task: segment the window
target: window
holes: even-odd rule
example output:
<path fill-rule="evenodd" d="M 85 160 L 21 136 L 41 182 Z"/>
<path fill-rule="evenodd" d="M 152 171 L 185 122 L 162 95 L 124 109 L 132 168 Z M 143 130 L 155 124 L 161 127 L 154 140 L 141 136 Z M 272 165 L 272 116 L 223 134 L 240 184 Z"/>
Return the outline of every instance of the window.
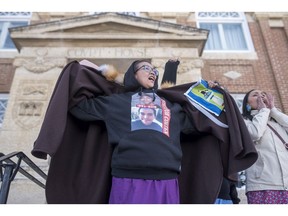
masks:
<path fill-rule="evenodd" d="M 199 28 L 211 30 L 210 31 L 205 47 L 205 51 L 223 51 L 227 52 L 231 51 L 236 52 L 234 51 L 241 52 L 254 51 L 254 47 L 253 47 L 250 33 L 246 19 L 244 13 L 236 12 L 198 12 L 197 15 L 197 24 Z"/>
<path fill-rule="evenodd" d="M 242 112 L 242 104 L 245 94 L 231 94 L 231 95 L 235 101 L 240 111 L 241 114 Z"/>
<path fill-rule="evenodd" d="M 8 100 L 8 94 L 0 94 L 0 128 L 1 128 L 3 123 L 5 111 L 6 111 Z"/>
<path fill-rule="evenodd" d="M 0 12 L 0 49 L 6 49 L 8 50 L 15 49 L 15 46 L 10 36 L 9 32 L 9 28 L 15 27 L 28 25 L 29 24 L 29 20 L 31 17 L 31 13 L 29 12 Z"/>

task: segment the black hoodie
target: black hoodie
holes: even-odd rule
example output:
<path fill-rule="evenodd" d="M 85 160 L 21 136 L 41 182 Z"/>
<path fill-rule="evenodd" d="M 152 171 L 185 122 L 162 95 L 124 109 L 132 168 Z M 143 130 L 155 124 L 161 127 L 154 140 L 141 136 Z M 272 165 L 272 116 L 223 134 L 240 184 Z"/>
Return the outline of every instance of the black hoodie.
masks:
<path fill-rule="evenodd" d="M 157 95 L 158 77 L 152 89 L 146 89 L 141 86 L 135 78 L 135 66 L 140 61 L 134 61 L 125 74 L 124 81 L 125 93 L 117 94 L 113 94 L 109 96 L 101 96 L 90 99 L 86 99 L 75 106 L 70 112 L 76 117 L 85 121 L 96 121 L 100 120 L 105 122 L 108 133 L 109 143 L 113 146 L 113 150 L 111 166 L 112 170 L 112 175 L 118 177 L 146 179 L 169 179 L 176 178 L 180 172 L 181 166 L 182 153 L 180 143 L 180 134 L 182 130 L 191 131 L 193 127 L 179 104 L 171 103 L 167 100 Z M 143 108 L 148 110 L 152 109 L 156 118 L 153 123 L 154 127 L 132 130 L 130 126 L 140 120 L 143 113 L 139 112 Z M 161 127 L 163 131 L 156 130 L 156 125 Z M 151 98 L 151 101 L 145 101 L 143 97 Z M 176 71 L 178 67 L 174 67 Z"/>

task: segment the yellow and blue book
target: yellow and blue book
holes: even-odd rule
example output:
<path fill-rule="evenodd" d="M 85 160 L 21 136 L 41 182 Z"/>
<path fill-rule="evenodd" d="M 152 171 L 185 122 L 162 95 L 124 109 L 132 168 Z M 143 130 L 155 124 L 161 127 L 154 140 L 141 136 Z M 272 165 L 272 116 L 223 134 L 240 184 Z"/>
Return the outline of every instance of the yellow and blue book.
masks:
<path fill-rule="evenodd" d="M 224 108 L 224 103 L 223 94 L 218 91 L 214 89 L 209 87 L 208 82 L 202 79 L 200 79 L 200 80 L 190 87 L 184 94 L 188 99 L 199 105 L 206 110 L 218 116 L 220 115 Z"/>

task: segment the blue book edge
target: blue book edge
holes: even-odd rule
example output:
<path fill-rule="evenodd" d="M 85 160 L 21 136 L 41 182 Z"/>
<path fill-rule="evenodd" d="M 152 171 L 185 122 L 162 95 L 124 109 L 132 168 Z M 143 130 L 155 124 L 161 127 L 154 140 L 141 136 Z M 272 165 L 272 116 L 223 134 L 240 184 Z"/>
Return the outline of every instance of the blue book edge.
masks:
<path fill-rule="evenodd" d="M 184 94 L 187 97 L 202 107 L 206 110 L 218 116 L 220 115 L 224 108 L 224 102 L 223 95 L 218 91 L 214 89 L 209 88 L 208 83 L 208 82 L 202 79 L 201 79 L 189 88 Z"/>

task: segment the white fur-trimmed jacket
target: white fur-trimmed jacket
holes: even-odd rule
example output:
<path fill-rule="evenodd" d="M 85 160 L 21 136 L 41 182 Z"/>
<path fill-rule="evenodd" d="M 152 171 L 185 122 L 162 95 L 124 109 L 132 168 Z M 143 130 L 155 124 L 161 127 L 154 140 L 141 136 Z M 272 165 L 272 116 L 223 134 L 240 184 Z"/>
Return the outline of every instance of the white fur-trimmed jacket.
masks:
<path fill-rule="evenodd" d="M 273 131 L 267 125 L 268 122 L 282 137 L 288 143 L 288 116 L 281 112 L 275 107 L 271 109 L 264 108 L 259 111 L 253 110 L 251 113 L 253 117 L 252 121 L 249 120 L 245 120 L 246 125 L 254 143 L 258 154 L 258 159 L 251 167 L 246 170 L 246 175 L 247 179 L 246 183 L 246 192 L 250 191 L 267 190 L 288 190 L 288 149 L 285 148 L 283 143 Z"/>

